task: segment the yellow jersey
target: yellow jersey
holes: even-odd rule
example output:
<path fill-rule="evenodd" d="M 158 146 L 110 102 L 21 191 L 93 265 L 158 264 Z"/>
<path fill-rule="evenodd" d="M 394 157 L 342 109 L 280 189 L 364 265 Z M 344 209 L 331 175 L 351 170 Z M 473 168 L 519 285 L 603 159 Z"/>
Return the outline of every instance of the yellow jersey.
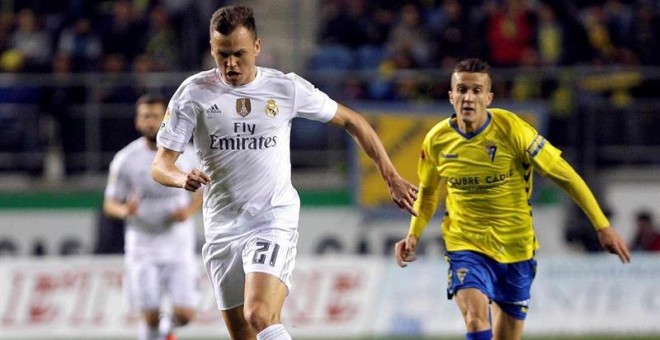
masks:
<path fill-rule="evenodd" d="M 437 202 L 433 202 L 433 210 L 425 215 L 424 201 L 430 194 L 445 198 L 445 216 L 442 222 L 442 231 L 447 251 L 471 250 L 482 253 L 501 263 L 510 263 L 530 259 L 539 245 L 535 237 L 530 200 L 532 189 L 534 169 L 558 182 L 587 211 L 590 218 L 598 228 L 608 226 L 609 222 L 602 213 L 586 184 L 561 157 L 561 151 L 553 146 L 530 125 L 513 113 L 505 110 L 492 108 L 488 110 L 487 122 L 477 131 L 468 135 L 462 132 L 451 118 L 442 121 L 430 130 L 423 142 L 418 166 L 421 194 L 416 205 L 423 213 L 411 221 L 411 233 L 419 237 L 437 206 Z"/>

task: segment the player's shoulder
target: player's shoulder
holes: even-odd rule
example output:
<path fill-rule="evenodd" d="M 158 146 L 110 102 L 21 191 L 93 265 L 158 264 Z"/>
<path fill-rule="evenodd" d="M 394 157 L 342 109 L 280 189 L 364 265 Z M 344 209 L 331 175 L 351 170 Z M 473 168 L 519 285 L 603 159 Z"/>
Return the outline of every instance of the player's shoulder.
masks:
<path fill-rule="evenodd" d="M 218 77 L 214 68 L 209 70 L 202 71 L 188 77 L 181 83 L 180 88 L 184 89 L 194 87 L 201 86 L 209 84 L 214 84 L 218 82 Z"/>
<path fill-rule="evenodd" d="M 453 130 L 450 123 L 451 119 L 451 117 L 443 119 L 434 125 L 428 132 L 426 136 L 428 140 L 440 137 Z"/>
<path fill-rule="evenodd" d="M 524 120 L 520 116 L 513 112 L 505 109 L 499 108 L 489 108 L 488 111 L 491 115 L 492 121 L 497 124 L 504 124 L 513 126 L 514 125 L 525 124 Z"/>
<path fill-rule="evenodd" d="M 259 65 L 258 69 L 264 79 L 270 80 L 281 81 L 287 81 L 288 78 L 287 78 L 285 73 L 279 70 L 272 68 L 260 66 Z"/>
<path fill-rule="evenodd" d="M 301 76 L 293 72 L 285 73 L 281 71 L 275 69 L 263 67 L 259 67 L 262 73 L 262 77 L 267 81 L 275 82 L 284 83 L 291 86 L 301 86 L 311 91 L 315 90 L 315 86 L 310 82 Z"/>
<path fill-rule="evenodd" d="M 144 141 L 142 138 L 138 138 L 125 146 L 116 153 L 114 157 L 112 162 L 116 164 L 116 165 L 120 165 L 135 159 L 135 158 L 139 153 L 143 152 L 146 146 Z"/>
<path fill-rule="evenodd" d="M 145 152 L 148 148 L 146 144 L 144 139 L 141 137 L 134 140 L 117 152 L 118 155 L 124 155 L 133 156 L 137 154 Z"/>

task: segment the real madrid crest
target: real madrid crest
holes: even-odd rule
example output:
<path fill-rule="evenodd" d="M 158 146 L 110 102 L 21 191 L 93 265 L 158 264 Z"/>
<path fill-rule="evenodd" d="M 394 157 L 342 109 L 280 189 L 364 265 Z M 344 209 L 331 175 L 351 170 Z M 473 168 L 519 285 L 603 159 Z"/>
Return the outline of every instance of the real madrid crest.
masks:
<path fill-rule="evenodd" d="M 265 108 L 265 112 L 267 116 L 271 117 L 275 117 L 279 112 L 279 108 L 277 105 L 275 100 L 273 99 L 268 99 L 267 102 L 267 104 Z"/>
<path fill-rule="evenodd" d="M 251 102 L 249 98 L 238 98 L 236 101 L 236 111 L 240 116 L 245 117 L 251 112 Z"/>

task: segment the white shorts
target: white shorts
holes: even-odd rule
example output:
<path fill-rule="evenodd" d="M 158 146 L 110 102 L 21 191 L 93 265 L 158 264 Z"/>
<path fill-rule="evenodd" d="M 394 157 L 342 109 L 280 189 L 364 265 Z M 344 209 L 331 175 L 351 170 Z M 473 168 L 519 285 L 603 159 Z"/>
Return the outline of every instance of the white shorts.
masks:
<path fill-rule="evenodd" d="M 291 287 L 291 278 L 295 263 L 297 248 L 298 230 L 270 229 L 257 230 L 241 235 L 227 242 L 205 243 L 202 249 L 202 255 L 206 271 L 214 291 L 219 310 L 227 310 L 244 304 L 245 277 L 247 273 L 258 272 L 270 274 L 280 279 L 290 291 Z"/>
<path fill-rule="evenodd" d="M 166 295 L 173 306 L 195 308 L 199 300 L 198 282 L 199 276 L 198 265 L 193 258 L 185 261 L 166 263 L 157 263 L 149 260 L 127 261 L 124 279 L 124 292 L 126 301 L 131 308 L 142 310 L 159 310 Z"/>

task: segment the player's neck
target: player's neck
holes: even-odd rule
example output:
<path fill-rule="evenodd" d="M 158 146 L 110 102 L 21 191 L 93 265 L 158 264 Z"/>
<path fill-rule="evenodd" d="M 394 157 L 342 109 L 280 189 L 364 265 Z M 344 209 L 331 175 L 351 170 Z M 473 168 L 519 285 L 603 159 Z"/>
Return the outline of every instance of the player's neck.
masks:
<path fill-rule="evenodd" d="M 462 133 L 469 134 L 474 133 L 483 127 L 487 120 L 485 115 L 484 117 L 475 121 L 465 121 L 457 119 L 456 118 L 456 123 L 459 129 Z"/>
<path fill-rule="evenodd" d="M 157 150 L 157 143 L 154 141 L 153 141 L 146 137 L 143 137 L 147 146 L 150 150 Z"/>

